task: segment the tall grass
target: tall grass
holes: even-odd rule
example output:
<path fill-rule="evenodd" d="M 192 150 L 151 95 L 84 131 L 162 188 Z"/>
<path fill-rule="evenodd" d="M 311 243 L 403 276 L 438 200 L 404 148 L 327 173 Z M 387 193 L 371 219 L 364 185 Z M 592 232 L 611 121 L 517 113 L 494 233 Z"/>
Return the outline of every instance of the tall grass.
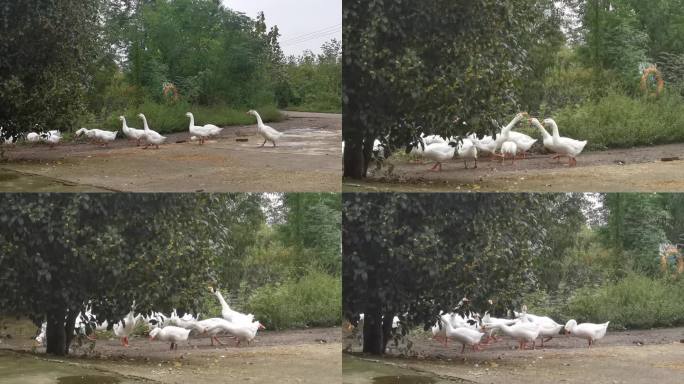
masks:
<path fill-rule="evenodd" d="M 558 124 L 561 135 L 589 141 L 588 149 L 622 148 L 635 146 L 664 144 L 684 141 L 684 97 L 674 93 L 667 93 L 656 99 L 640 98 L 634 98 L 611 91 L 608 95 L 596 101 L 588 101 L 578 106 L 566 107 L 555 113 L 554 117 Z"/>
<path fill-rule="evenodd" d="M 684 279 L 675 280 L 655 279 L 637 275 L 631 275 L 620 281 L 597 288 L 585 288 L 577 290 L 562 311 L 568 318 L 574 318 L 579 322 L 587 321 L 599 323 L 609 321 L 612 329 L 639 329 L 663 326 L 675 326 L 684 324 Z"/>
<path fill-rule="evenodd" d="M 225 106 L 198 106 L 183 102 L 172 104 L 161 104 L 149 101 L 137 107 L 112 113 L 99 127 L 111 131 L 121 129 L 120 115 L 126 116 L 128 126 L 142 129 L 143 125 L 137 113 L 142 113 L 146 116 L 150 128 L 161 133 L 169 133 L 187 131 L 189 124 L 189 118 L 185 115 L 188 111 L 193 113 L 196 125 L 213 124 L 219 126 L 241 125 L 256 124 L 255 117 L 246 114 L 247 109 L 237 109 Z M 285 118 L 274 105 L 255 108 L 265 122 L 280 121 Z M 88 126 L 92 129 L 96 126 Z"/>
<path fill-rule="evenodd" d="M 258 315 L 259 320 L 269 328 L 279 329 L 312 326 L 332 326 L 341 324 L 341 310 L 342 292 L 340 279 L 318 271 L 313 271 L 298 280 L 289 280 L 279 285 L 267 285 L 256 290 L 249 300 L 246 306 L 249 311 Z"/>

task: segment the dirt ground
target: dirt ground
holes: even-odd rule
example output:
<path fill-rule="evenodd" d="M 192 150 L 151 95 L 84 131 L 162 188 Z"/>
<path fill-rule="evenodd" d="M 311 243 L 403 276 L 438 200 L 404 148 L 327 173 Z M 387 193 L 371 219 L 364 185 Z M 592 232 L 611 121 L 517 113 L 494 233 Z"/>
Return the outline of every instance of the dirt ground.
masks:
<path fill-rule="evenodd" d="M 75 357 L 82 353 L 79 349 L 68 359 L 57 359 L 45 357 L 43 347 L 36 349 L 37 355 L 30 354 L 33 340 L 25 336 L 0 339 L 0 350 L 20 351 L 28 359 L 38 358 L 71 364 L 101 372 L 118 374 L 126 377 L 164 383 L 220 383 L 239 382 L 262 383 L 335 383 L 341 381 L 341 336 L 339 328 L 316 328 L 304 330 L 272 331 L 261 331 L 251 345 L 236 347 L 231 339 L 225 339 L 228 345 L 212 347 L 208 338 L 191 338 L 190 345 L 181 342 L 177 351 L 170 351 L 168 342 L 151 342 L 144 338 L 132 337 L 128 348 L 121 347 L 118 339 L 104 339 L 100 337 L 96 344 L 94 352 L 87 356 Z"/>
<path fill-rule="evenodd" d="M 465 169 L 462 161 L 456 159 L 444 164 L 442 172 L 429 172 L 430 164 L 415 163 L 403 158 L 394 157 L 390 159 L 394 167 L 392 174 L 388 175 L 385 169 L 371 173 L 367 181 L 345 180 L 343 184 L 343 191 L 396 191 L 419 192 L 448 191 L 552 192 L 622 192 L 626 191 L 643 192 L 652 192 L 656 191 L 669 192 L 684 191 L 684 144 L 665 145 L 582 153 L 578 158 L 577 167 L 568 168 L 567 161 L 561 164 L 550 161 L 550 155 L 533 154 L 530 158 L 516 161 L 514 166 L 508 160 L 505 164 L 487 159 L 480 159 L 477 169 Z M 682 160 L 662 161 L 669 158 L 679 158 Z"/>
<path fill-rule="evenodd" d="M 256 125 L 227 127 L 218 138 L 209 141 L 204 145 L 189 141 L 189 134 L 185 132 L 168 135 L 167 143 L 158 150 L 150 149 L 144 150 L 125 140 L 118 140 L 106 148 L 83 142 L 66 142 L 52 149 L 42 145 L 20 145 L 8 151 L 9 162 L 0 164 L 0 171 L 17 173 L 10 177 L 0 177 L 0 191 L 44 191 L 52 188 L 59 191 L 87 190 L 145 192 L 233 192 L 268 191 L 276 192 L 299 191 L 340 191 L 341 167 L 341 115 L 298 112 L 285 112 L 288 120 L 268 124 L 285 133 L 278 147 L 256 148 L 263 142 L 256 134 Z M 35 181 L 37 175 L 54 183 Z"/>
<path fill-rule="evenodd" d="M 441 378 L 454 379 L 477 383 L 519 383 L 523 384 L 546 383 L 648 383 L 672 384 L 684 382 L 684 328 L 611 332 L 589 349 L 585 340 L 561 335 L 547 343 L 544 349 L 520 351 L 515 349 L 517 342 L 506 338 L 487 347 L 484 351 L 474 352 L 468 349 L 464 355 L 460 355 L 461 345 L 451 344 L 446 348 L 439 343 L 426 337 L 413 337 L 413 349 L 418 355 L 413 358 L 401 358 L 391 354 L 379 362 L 422 372 L 427 372 Z"/>

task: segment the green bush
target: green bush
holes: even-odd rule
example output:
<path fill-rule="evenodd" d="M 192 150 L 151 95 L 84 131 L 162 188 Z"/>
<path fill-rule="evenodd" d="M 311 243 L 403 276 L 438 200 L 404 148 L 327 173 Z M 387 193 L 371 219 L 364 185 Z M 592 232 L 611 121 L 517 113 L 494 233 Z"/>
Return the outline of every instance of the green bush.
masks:
<path fill-rule="evenodd" d="M 342 292 L 340 279 L 317 271 L 313 271 L 298 280 L 289 280 L 279 285 L 267 285 L 254 291 L 247 304 L 247 310 L 252 313 L 268 328 L 278 329 L 311 326 L 332 326 L 341 324 L 341 312 Z"/>
<path fill-rule="evenodd" d="M 175 104 L 162 104 L 148 101 L 139 106 L 122 111 L 117 111 L 113 113 L 101 124 L 101 128 L 111 130 L 121 129 L 120 115 L 125 115 L 128 126 L 142 129 L 143 125 L 137 113 L 143 113 L 146 117 L 150 128 L 160 133 L 167 133 L 187 131 L 189 124 L 189 118 L 184 115 L 188 112 L 192 112 L 194 116 L 196 125 L 213 124 L 221 126 L 257 124 L 255 118 L 246 114 L 247 109 L 240 110 L 227 106 L 205 106 L 191 105 L 185 102 L 179 102 Z M 275 106 L 263 106 L 256 109 L 265 122 L 280 121 L 285 118 Z M 97 125 L 92 125 L 88 127 L 93 129 Z"/>
<path fill-rule="evenodd" d="M 684 324 L 684 296 L 680 294 L 684 288 L 684 279 L 674 280 L 656 279 L 635 275 L 631 275 L 618 282 L 605 285 L 599 288 L 584 288 L 577 290 L 563 311 L 567 318 L 574 318 L 579 322 L 591 322 L 600 323 L 611 320 L 610 328 L 615 329 L 639 329 L 663 326 L 674 326 Z"/>
<path fill-rule="evenodd" d="M 657 99 L 643 98 L 636 99 L 611 91 L 608 95 L 596 101 L 587 101 L 578 107 L 572 106 L 564 108 L 553 115 L 558 124 L 561 135 L 588 141 L 588 149 L 622 148 L 643 145 L 656 145 L 684 141 L 684 97 L 674 93 L 666 93 Z"/>

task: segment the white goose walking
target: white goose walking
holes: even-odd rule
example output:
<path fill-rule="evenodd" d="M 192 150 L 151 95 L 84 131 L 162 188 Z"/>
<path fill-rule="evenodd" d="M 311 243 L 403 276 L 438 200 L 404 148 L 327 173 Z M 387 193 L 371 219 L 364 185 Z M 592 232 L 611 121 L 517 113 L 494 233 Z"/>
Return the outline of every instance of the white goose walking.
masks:
<path fill-rule="evenodd" d="M 149 336 L 150 341 L 155 340 L 163 341 L 171 343 L 170 348 L 171 350 L 179 348 L 177 342 L 183 341 L 187 341 L 189 334 L 191 330 L 178 327 L 174 326 L 167 326 L 163 328 L 156 327 L 150 331 Z"/>
<path fill-rule="evenodd" d="M 265 140 L 260 147 L 264 147 L 267 141 L 273 143 L 273 147 L 277 147 L 276 143 L 282 136 L 284 134 L 271 127 L 264 124 L 258 112 L 254 110 L 248 110 L 247 114 L 255 116 L 257 120 L 257 133 Z"/>
<path fill-rule="evenodd" d="M 199 137 L 199 144 L 202 145 L 206 139 L 206 138 L 219 135 L 222 131 L 224 129 L 212 124 L 207 124 L 203 126 L 194 126 L 194 116 L 191 112 L 187 112 L 186 116 L 190 118 L 189 129 L 190 134 Z"/>
<path fill-rule="evenodd" d="M 588 341 L 588 347 L 591 347 L 594 341 L 601 339 L 605 336 L 610 321 L 602 324 L 587 323 L 577 324 L 576 320 L 572 319 L 566 323 L 564 328 L 567 333 L 572 336 L 585 339 Z"/>
<path fill-rule="evenodd" d="M 160 144 L 164 143 L 166 141 L 166 137 L 153 130 L 149 128 L 146 118 L 144 114 L 141 113 L 137 116 L 143 120 L 144 128 L 144 133 L 143 138 L 148 144 L 143 148 L 146 149 L 151 145 L 155 145 L 155 149 L 158 149 Z"/>
<path fill-rule="evenodd" d="M 144 130 L 128 127 L 126 120 L 124 116 L 119 116 L 119 118 L 122 122 L 122 130 L 125 136 L 131 140 L 136 140 L 136 145 L 139 146 L 141 140 L 145 134 Z"/>
<path fill-rule="evenodd" d="M 557 155 L 562 156 L 568 156 L 569 160 L 569 166 L 576 166 L 577 163 L 576 158 L 583 150 L 587 143 L 587 141 L 581 141 L 570 138 L 560 136 L 556 122 L 553 119 L 549 118 L 544 120 L 544 125 L 551 126 L 553 133 L 553 145 L 555 148 Z"/>

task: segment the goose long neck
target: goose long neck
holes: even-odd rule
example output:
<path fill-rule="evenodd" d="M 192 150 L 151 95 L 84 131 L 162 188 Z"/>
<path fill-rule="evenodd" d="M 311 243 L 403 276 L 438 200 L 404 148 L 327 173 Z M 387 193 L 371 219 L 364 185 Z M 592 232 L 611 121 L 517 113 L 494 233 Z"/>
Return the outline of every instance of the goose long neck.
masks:
<path fill-rule="evenodd" d="M 552 128 L 553 136 L 557 138 L 559 137 L 558 127 L 556 123 L 552 120 L 550 123 Z"/>
<path fill-rule="evenodd" d="M 191 129 L 194 125 L 194 117 L 191 113 L 189 116 L 190 120 L 190 127 Z"/>
<path fill-rule="evenodd" d="M 261 127 L 264 125 L 262 120 L 258 112 L 255 111 L 255 114 L 257 121 L 258 126 Z"/>
<path fill-rule="evenodd" d="M 143 115 L 141 115 L 141 119 L 143 120 L 144 128 L 145 131 L 149 131 L 149 129 L 147 121 L 145 116 Z"/>
<path fill-rule="evenodd" d="M 522 116 L 520 115 L 516 115 L 516 117 L 506 126 L 502 129 L 502 134 L 507 134 L 522 118 Z"/>
<path fill-rule="evenodd" d="M 122 118 L 123 129 L 125 130 L 128 129 L 127 123 L 125 118 L 126 117 Z"/>
<path fill-rule="evenodd" d="M 532 124 L 539 129 L 545 139 L 551 137 L 551 136 L 545 129 L 542 124 L 537 121 L 532 121 Z"/>
<path fill-rule="evenodd" d="M 221 294 L 217 289 L 215 293 L 221 304 L 223 309 L 227 309 L 231 308 L 229 306 Z"/>

